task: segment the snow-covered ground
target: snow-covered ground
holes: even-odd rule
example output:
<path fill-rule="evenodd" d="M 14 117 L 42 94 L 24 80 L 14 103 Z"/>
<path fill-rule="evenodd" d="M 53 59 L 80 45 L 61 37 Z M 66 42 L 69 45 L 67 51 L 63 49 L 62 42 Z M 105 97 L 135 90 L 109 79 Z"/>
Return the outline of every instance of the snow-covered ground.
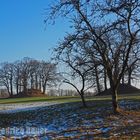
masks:
<path fill-rule="evenodd" d="M 53 105 L 58 104 L 57 102 L 34 102 L 32 103 L 19 103 L 5 104 L 0 104 L 0 113 L 13 113 L 23 111 L 31 110 L 35 110 L 42 107 Z"/>
<path fill-rule="evenodd" d="M 57 138 L 65 136 L 66 137 L 74 137 L 78 135 L 87 135 L 89 133 L 88 131 L 91 127 L 94 131 L 90 132 L 91 135 L 92 134 L 100 133 L 104 133 L 108 132 L 111 128 L 110 127 L 102 126 L 97 126 L 98 123 L 103 123 L 103 119 L 102 117 L 97 115 L 98 113 L 99 112 L 94 112 L 94 109 L 87 109 L 83 108 L 81 103 L 69 103 L 65 104 L 49 103 L 45 102 L 43 103 L 23 104 L 19 104 L 17 107 L 15 104 L 11 105 L 8 109 L 13 109 L 11 110 L 1 110 L 0 114 L 2 119 L 2 117 L 4 117 L 4 121 L 0 122 L 0 139 L 3 135 L 4 136 L 16 139 L 17 138 L 19 139 L 29 137 L 36 137 L 36 136 L 43 140 L 52 139 L 57 137 Z M 11 113 L 12 114 L 7 114 L 7 113 Z M 80 131 L 82 130 L 83 132 Z M 84 140 L 84 136 L 83 137 Z"/>
<path fill-rule="evenodd" d="M 93 137 L 110 137 L 110 136 L 114 137 L 124 134 L 123 130 L 127 131 L 125 133 L 133 133 L 135 134 L 140 131 L 137 126 L 140 124 L 139 116 L 134 115 L 135 117 L 127 115 L 127 117 L 122 115 L 118 116 L 111 115 L 110 111 L 112 110 L 111 106 L 111 102 L 97 101 L 89 102 L 89 108 L 83 108 L 81 103 L 70 103 L 60 104 L 56 102 L 50 103 L 46 102 L 42 102 L 22 104 L 11 104 L 8 106 L 4 105 L 6 110 L 0 110 L 0 139 L 10 138 L 17 139 L 28 139 L 45 140 L 58 139 L 60 140 L 64 138 L 77 139 L 83 140 L 88 139 L 93 139 Z M 140 109 L 140 102 L 122 101 L 121 100 L 120 105 L 122 108 L 131 109 L 134 107 L 138 110 Z M 130 131 L 127 127 L 131 126 Z M 136 128 L 138 129 L 133 130 L 132 127 Z M 101 104 L 105 104 L 102 107 Z M 122 128 L 122 131 L 119 129 Z"/>

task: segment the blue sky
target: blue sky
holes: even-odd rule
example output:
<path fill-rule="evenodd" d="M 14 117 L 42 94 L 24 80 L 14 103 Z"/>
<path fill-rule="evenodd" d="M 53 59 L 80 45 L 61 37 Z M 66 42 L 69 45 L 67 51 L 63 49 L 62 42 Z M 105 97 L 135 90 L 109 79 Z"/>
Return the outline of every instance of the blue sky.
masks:
<path fill-rule="evenodd" d="M 68 31 L 68 27 L 69 27 L 68 23 L 62 19 L 58 19 L 55 25 L 49 25 L 45 26 L 44 21 L 43 23 L 45 17 L 44 12 L 45 14 L 45 8 L 47 8 L 48 4 L 52 2 L 54 0 L 0 0 L 0 62 L 9 61 L 13 62 L 14 61 L 22 59 L 24 57 L 29 57 L 42 60 L 49 60 L 51 56 L 51 51 L 48 51 L 52 48 L 55 47 L 59 39 L 63 39 L 64 34 Z"/>

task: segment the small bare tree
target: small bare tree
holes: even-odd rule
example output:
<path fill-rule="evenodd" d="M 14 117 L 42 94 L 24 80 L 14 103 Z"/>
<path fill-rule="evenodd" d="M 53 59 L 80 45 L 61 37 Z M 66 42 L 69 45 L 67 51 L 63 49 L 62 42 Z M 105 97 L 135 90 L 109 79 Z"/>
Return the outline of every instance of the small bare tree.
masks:
<path fill-rule="evenodd" d="M 11 63 L 6 62 L 2 64 L 0 72 L 0 77 L 1 85 L 5 86 L 10 96 L 13 96 L 13 87 L 14 73 L 14 65 Z"/>
<path fill-rule="evenodd" d="M 56 64 L 53 64 L 43 61 L 40 63 L 40 73 L 39 71 L 40 75 L 40 78 L 43 92 L 45 95 L 46 89 L 47 86 L 51 86 L 56 85 L 56 84 L 59 80 L 59 74 L 57 73 Z"/>

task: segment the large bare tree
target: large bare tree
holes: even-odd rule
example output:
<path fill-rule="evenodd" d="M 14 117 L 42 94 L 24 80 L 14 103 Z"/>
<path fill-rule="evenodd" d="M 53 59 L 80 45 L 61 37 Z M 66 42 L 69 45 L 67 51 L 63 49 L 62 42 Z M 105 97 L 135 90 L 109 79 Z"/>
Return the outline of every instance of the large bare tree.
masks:
<path fill-rule="evenodd" d="M 97 53 L 99 59 L 100 58 L 103 64 L 109 80 L 111 89 L 113 110 L 115 114 L 119 112 L 117 95 L 120 82 L 127 68 L 127 64 L 130 58 L 130 52 L 134 47 L 138 47 L 137 44 L 139 41 L 138 37 L 140 29 L 140 14 L 139 16 L 140 8 L 140 0 L 116 0 L 112 1 L 108 0 L 97 0 L 93 1 L 89 0 L 61 0 L 51 7 L 48 19 L 55 19 L 59 15 L 67 17 L 72 21 L 75 32 L 75 40 L 86 38 L 85 42 L 92 42 L 92 45 Z M 107 42 L 107 35 L 108 37 L 109 42 Z M 123 55 L 123 60 L 121 59 Z"/>

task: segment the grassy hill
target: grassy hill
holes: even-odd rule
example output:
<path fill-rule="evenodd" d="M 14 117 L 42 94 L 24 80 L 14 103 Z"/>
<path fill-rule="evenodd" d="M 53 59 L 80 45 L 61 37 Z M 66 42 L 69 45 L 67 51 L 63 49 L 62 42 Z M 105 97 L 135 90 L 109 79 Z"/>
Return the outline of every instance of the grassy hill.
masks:
<path fill-rule="evenodd" d="M 119 94 L 132 94 L 136 93 L 140 94 L 140 89 L 137 88 L 131 85 L 125 84 L 120 84 L 118 91 Z M 111 91 L 111 89 L 107 89 L 109 90 L 104 91 L 97 95 L 110 95 Z"/>

